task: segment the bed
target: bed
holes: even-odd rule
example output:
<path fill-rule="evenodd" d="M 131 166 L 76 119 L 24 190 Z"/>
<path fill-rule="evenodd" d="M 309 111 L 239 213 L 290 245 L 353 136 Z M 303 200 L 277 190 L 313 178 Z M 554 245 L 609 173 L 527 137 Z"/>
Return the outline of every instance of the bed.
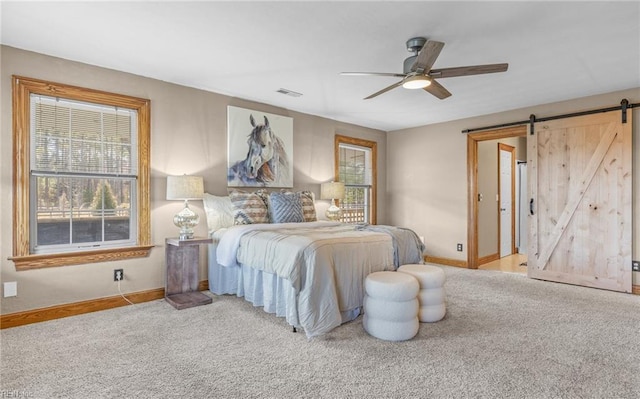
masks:
<path fill-rule="evenodd" d="M 254 305 L 285 319 L 293 328 L 301 328 L 309 338 L 323 334 L 345 322 L 353 320 L 360 314 L 364 295 L 364 280 L 369 273 L 386 270 L 395 270 L 400 264 L 421 263 L 424 246 L 412 230 L 388 226 L 356 225 L 314 220 L 316 216 L 297 218 L 292 222 L 277 216 L 277 195 L 270 193 L 267 200 L 260 198 L 267 208 L 268 222 L 254 223 L 255 213 L 244 208 L 245 215 L 238 216 L 238 206 L 230 206 L 224 197 L 216 197 L 217 207 L 224 206 L 224 212 L 232 211 L 231 224 L 228 215 L 220 216 L 220 209 L 211 214 L 211 196 L 205 195 L 205 209 L 213 243 L 209 245 L 208 267 L 209 290 L 216 295 L 231 294 L 243 297 Z M 239 220 L 246 221 L 248 216 L 252 223 L 235 223 Z M 231 192 L 230 201 L 235 198 Z M 210 216 L 215 223 L 210 223 Z"/>

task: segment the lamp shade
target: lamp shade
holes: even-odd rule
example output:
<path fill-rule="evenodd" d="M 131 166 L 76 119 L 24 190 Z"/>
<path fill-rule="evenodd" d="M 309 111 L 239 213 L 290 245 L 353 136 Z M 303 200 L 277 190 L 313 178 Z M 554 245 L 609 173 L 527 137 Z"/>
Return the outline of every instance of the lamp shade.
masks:
<path fill-rule="evenodd" d="M 340 199 L 344 198 L 345 192 L 345 188 L 344 183 L 340 182 L 329 182 L 321 184 L 321 199 Z"/>
<path fill-rule="evenodd" d="M 167 183 L 166 200 L 191 200 L 202 199 L 204 194 L 203 182 L 203 178 L 199 176 L 191 176 L 184 175 L 180 176 L 167 176 Z"/>

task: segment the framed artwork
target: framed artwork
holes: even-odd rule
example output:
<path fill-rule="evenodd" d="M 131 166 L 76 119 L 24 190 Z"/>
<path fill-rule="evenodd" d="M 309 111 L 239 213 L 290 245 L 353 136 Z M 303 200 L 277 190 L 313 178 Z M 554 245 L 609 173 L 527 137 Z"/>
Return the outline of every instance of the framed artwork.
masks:
<path fill-rule="evenodd" d="M 229 187 L 278 187 L 289 188 L 293 187 L 293 118 L 236 107 L 228 105 L 228 151 L 227 155 L 228 169 L 227 179 Z"/>

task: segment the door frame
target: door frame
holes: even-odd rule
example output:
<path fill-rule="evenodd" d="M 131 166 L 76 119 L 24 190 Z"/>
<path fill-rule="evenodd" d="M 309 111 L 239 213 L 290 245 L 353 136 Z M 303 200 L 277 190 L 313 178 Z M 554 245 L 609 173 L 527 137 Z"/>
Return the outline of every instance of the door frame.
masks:
<path fill-rule="evenodd" d="M 467 166 L 468 188 L 468 217 L 467 224 L 468 228 L 467 241 L 467 268 L 472 269 L 478 269 L 478 205 L 477 201 L 478 195 L 478 142 L 483 141 L 515 137 L 527 137 L 527 127 L 525 124 L 511 127 L 486 131 L 477 133 L 471 133 L 467 135 Z"/>

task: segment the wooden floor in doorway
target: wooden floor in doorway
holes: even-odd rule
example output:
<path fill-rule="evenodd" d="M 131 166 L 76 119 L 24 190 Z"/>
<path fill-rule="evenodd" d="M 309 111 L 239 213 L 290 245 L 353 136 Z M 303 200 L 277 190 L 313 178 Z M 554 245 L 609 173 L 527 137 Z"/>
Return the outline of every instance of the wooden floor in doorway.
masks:
<path fill-rule="evenodd" d="M 526 265 L 527 257 L 526 255 L 518 254 L 513 254 L 485 264 L 479 266 L 478 269 L 483 270 L 493 270 L 506 272 L 526 274 L 527 273 L 527 269 Z"/>

